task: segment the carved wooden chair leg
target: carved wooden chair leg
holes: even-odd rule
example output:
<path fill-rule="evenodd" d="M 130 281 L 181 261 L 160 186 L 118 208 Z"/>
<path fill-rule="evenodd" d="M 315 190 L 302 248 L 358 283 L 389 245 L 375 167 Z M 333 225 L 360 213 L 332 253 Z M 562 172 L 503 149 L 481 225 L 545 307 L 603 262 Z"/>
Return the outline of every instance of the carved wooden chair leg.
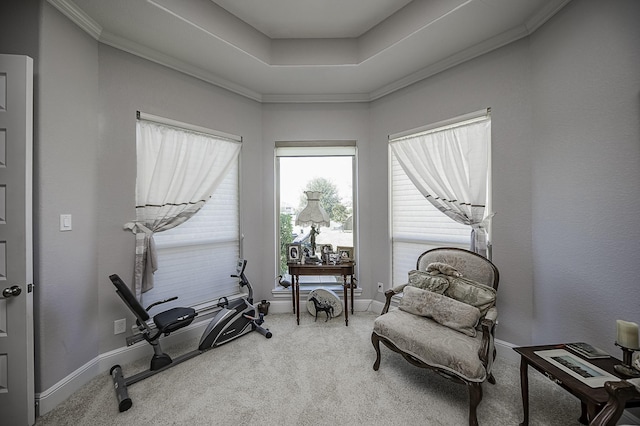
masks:
<path fill-rule="evenodd" d="M 380 364 L 381 358 L 380 345 L 379 338 L 376 333 L 372 333 L 371 339 L 373 345 L 376 352 L 376 360 L 373 366 L 374 371 L 378 371 Z"/>
<path fill-rule="evenodd" d="M 477 413 L 477 407 L 481 401 L 483 396 L 481 384 L 479 383 L 471 383 L 468 385 L 469 389 L 470 402 L 469 411 L 469 426 L 478 426 Z"/>

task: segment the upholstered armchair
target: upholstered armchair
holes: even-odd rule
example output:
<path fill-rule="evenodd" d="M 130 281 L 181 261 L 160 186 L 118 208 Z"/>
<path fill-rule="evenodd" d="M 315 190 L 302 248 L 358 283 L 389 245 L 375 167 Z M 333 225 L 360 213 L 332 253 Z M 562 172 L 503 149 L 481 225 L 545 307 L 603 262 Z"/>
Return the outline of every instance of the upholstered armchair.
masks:
<path fill-rule="evenodd" d="M 640 399 L 640 379 L 635 378 L 626 380 L 606 382 L 603 387 L 609 396 L 608 402 L 605 405 L 592 420 L 588 426 L 616 426 L 624 411 L 627 401 Z"/>
<path fill-rule="evenodd" d="M 380 342 L 390 349 L 400 354 L 412 365 L 433 370 L 451 380 L 468 386 L 470 399 L 469 414 L 469 425 L 478 425 L 476 410 L 482 398 L 482 385 L 486 380 L 495 385 L 492 367 L 496 354 L 494 343 L 494 331 L 498 315 L 495 300 L 499 279 L 499 272 L 495 265 L 485 258 L 470 251 L 454 248 L 438 248 L 426 252 L 418 257 L 416 270 L 409 272 L 408 283 L 394 287 L 385 293 L 386 300 L 382 313 L 375 321 L 371 339 L 377 355 L 373 368 L 377 371 L 380 366 L 381 357 Z M 403 293 L 397 308 L 390 308 L 393 296 Z"/>

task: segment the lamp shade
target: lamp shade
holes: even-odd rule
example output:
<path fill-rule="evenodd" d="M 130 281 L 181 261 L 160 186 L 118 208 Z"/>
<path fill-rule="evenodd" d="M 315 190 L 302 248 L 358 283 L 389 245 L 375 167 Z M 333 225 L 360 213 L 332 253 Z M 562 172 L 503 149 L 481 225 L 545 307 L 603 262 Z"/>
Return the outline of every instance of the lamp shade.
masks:
<path fill-rule="evenodd" d="M 307 205 L 298 215 L 295 222 L 296 226 L 301 226 L 316 225 L 330 227 L 330 222 L 329 216 L 320 204 L 320 200 L 321 192 L 317 191 L 305 191 L 307 198 Z"/>

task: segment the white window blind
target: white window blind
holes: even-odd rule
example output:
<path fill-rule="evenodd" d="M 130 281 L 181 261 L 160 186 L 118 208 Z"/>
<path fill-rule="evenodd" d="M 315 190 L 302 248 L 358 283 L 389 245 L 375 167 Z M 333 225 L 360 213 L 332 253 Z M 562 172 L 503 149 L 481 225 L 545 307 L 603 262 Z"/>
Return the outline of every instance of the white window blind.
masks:
<path fill-rule="evenodd" d="M 394 285 L 407 282 L 407 272 L 416 268 L 417 257 L 426 250 L 438 247 L 449 246 L 470 249 L 470 226 L 458 223 L 439 210 L 424 197 L 404 170 L 390 146 L 389 151 L 390 162 L 391 216 L 392 250 L 392 281 Z M 426 132 L 436 132 L 455 127 L 462 127 L 477 120 L 480 115 L 487 115 L 486 112 L 478 112 L 434 125 L 401 134 L 395 136 L 395 141 L 399 138 L 410 138 Z M 490 193 L 489 169 L 487 170 L 488 196 Z M 466 158 L 462 161 L 474 161 L 473 158 Z"/>
<path fill-rule="evenodd" d="M 469 248 L 469 227 L 458 223 L 446 216 L 425 199 L 408 177 L 393 154 L 390 149 L 391 162 L 392 222 L 393 257 L 392 261 L 393 277 L 393 284 L 406 283 L 408 271 L 415 269 L 417 257 L 426 250 L 440 246 L 455 246 L 465 248 Z"/>
<path fill-rule="evenodd" d="M 156 271 L 154 288 L 143 294 L 143 302 L 145 306 L 156 301 L 178 296 L 178 300 L 163 305 L 164 309 L 174 306 L 200 306 L 215 302 L 222 296 L 228 297 L 239 293 L 238 279 L 229 277 L 235 272 L 236 262 L 240 256 L 239 207 L 239 161 L 236 159 L 224 179 L 210 199 L 194 216 L 184 223 L 172 229 L 154 234 L 160 268 Z"/>

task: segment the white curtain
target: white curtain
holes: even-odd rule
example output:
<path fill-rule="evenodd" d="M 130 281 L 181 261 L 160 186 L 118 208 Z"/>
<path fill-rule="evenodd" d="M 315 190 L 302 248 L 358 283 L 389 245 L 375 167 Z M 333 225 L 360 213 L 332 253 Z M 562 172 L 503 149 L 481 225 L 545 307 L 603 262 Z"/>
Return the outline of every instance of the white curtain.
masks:
<path fill-rule="evenodd" d="M 491 124 L 489 118 L 481 121 L 458 126 L 453 126 L 423 134 L 392 140 L 391 147 L 402 168 L 423 196 L 444 214 L 457 222 L 471 226 L 471 250 L 486 257 L 487 253 L 486 227 L 491 215 L 486 213 L 489 158 Z"/>
<path fill-rule="evenodd" d="M 125 224 L 125 229 L 130 229 L 136 236 L 135 275 L 134 284 L 137 298 L 143 293 L 153 288 L 153 274 L 158 268 L 153 234 L 173 228 L 188 220 L 204 205 L 214 192 L 239 154 L 241 147 L 240 143 L 196 132 L 166 126 L 147 121 L 137 120 L 137 137 L 136 222 Z"/>

